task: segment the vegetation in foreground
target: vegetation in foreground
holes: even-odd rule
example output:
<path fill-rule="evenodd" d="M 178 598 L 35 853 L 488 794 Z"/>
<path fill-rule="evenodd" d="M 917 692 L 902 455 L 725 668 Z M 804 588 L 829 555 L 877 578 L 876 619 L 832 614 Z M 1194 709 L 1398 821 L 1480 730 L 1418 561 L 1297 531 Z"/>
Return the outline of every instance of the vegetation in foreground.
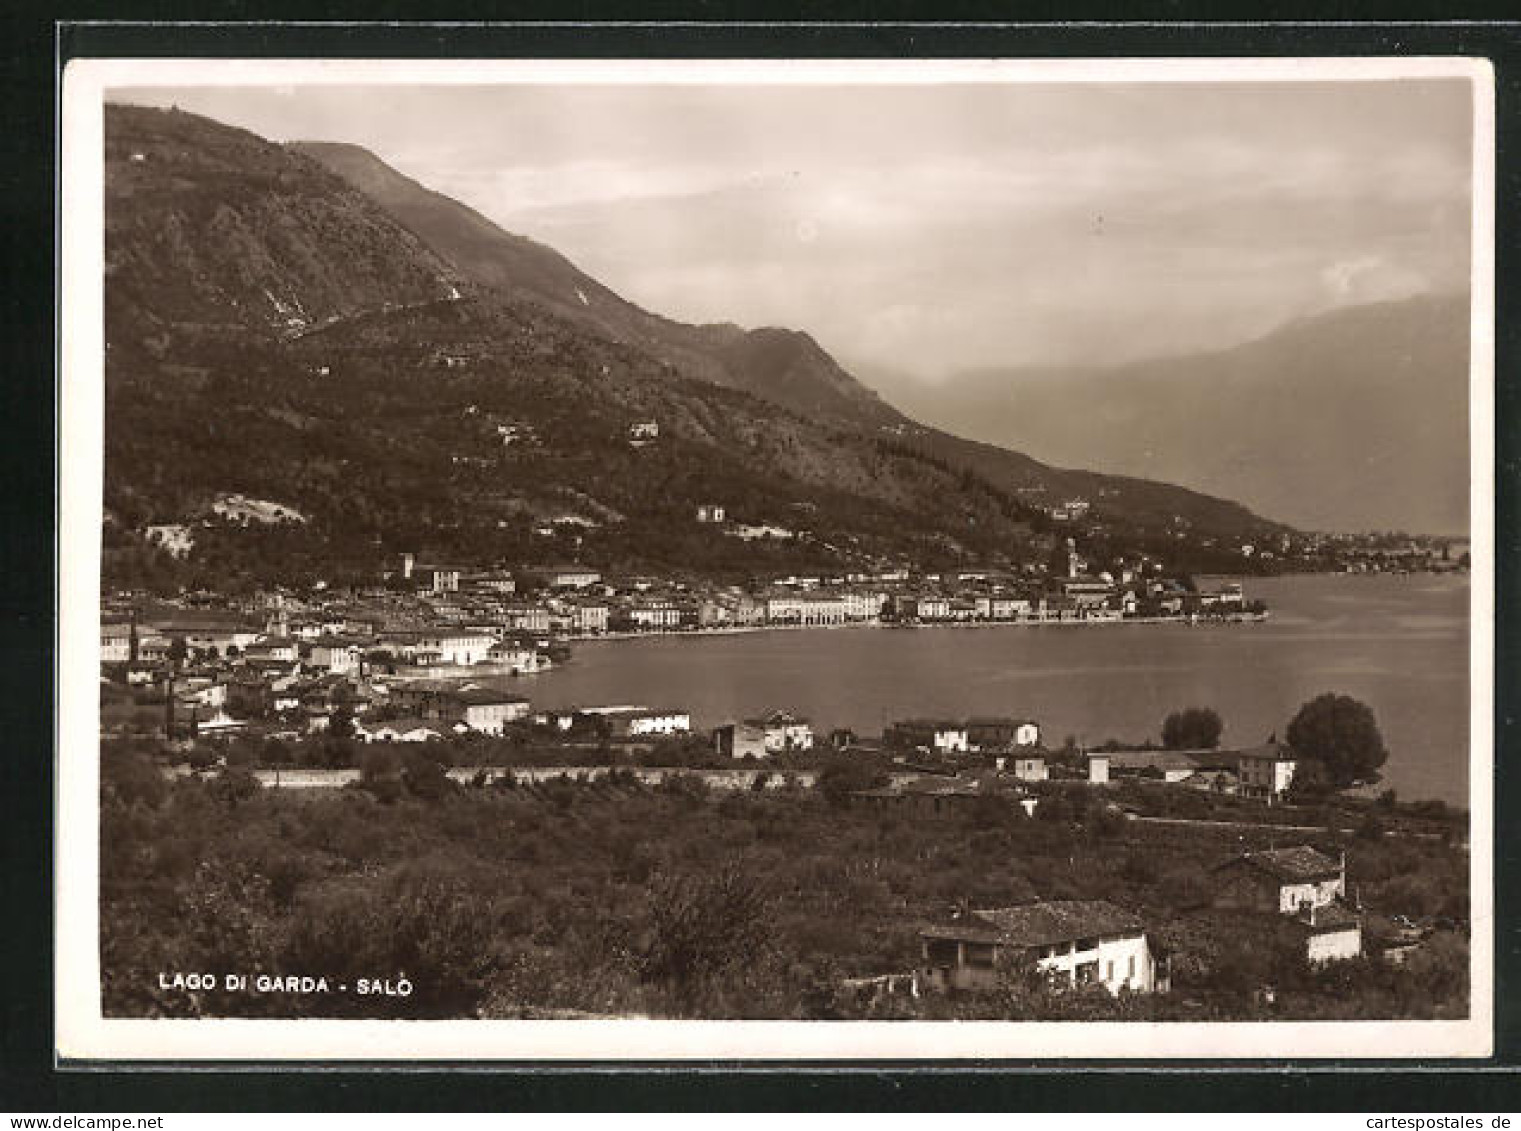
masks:
<path fill-rule="evenodd" d="M 1289 926 L 1211 910 L 1209 867 L 1241 849 L 1283 842 L 1281 833 L 1134 824 L 1079 792 L 1031 817 L 993 796 L 942 819 L 856 811 L 837 787 L 716 793 L 681 775 L 651 788 L 624 776 L 594 783 L 462 787 L 410 765 L 401 767 L 396 790 L 264 791 L 244 772 L 169 782 L 142 752 L 108 744 L 103 753 L 101 900 L 104 1010 L 108 1016 L 577 1017 L 1284 1019 L 1456 1017 L 1467 1015 L 1467 852 L 1441 839 L 1368 833 L 1320 845 L 1348 856 L 1349 884 L 1369 911 L 1439 919 L 1446 924 L 1399 968 L 1370 958 L 1307 971 Z M 882 996 L 849 988 L 846 979 L 909 971 L 918 963 L 917 923 L 958 906 L 994 907 L 1031 899 L 1104 899 L 1138 910 L 1172 959 L 1173 993 L 1149 998 L 1056 993 L 1014 969 L 997 992 L 959 998 Z M 225 974 L 327 977 L 332 985 L 407 980 L 409 995 L 224 990 Z M 173 986 L 174 973 L 212 973 L 219 988 L 202 992 Z"/>

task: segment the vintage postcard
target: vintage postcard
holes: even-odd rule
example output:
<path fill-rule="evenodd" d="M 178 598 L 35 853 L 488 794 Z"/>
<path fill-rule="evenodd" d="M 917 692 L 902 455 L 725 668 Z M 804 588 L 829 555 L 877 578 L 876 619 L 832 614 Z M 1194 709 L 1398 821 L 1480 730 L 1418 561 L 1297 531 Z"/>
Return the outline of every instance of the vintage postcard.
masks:
<path fill-rule="evenodd" d="M 764 1061 L 1482 1057 L 1492 1050 L 1493 77 L 1487 63 L 1457 58 L 992 61 L 72 60 L 62 78 L 57 1050 L 63 1061 Z"/>

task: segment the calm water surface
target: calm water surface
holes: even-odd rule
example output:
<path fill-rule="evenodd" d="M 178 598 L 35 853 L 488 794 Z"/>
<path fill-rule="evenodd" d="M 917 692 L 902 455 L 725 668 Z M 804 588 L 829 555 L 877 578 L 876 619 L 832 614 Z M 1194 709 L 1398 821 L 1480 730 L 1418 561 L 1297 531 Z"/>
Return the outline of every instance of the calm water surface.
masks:
<path fill-rule="evenodd" d="M 702 728 L 778 706 L 809 716 L 818 729 L 844 725 L 873 736 L 894 719 L 918 715 L 1012 714 L 1038 718 L 1053 746 L 1069 734 L 1088 744 L 1157 736 L 1166 713 L 1187 705 L 1212 705 L 1226 722 L 1225 744 L 1250 745 L 1280 734 L 1303 701 L 1328 690 L 1348 694 L 1373 707 L 1390 752 L 1384 780 L 1408 798 L 1434 797 L 1466 805 L 1468 784 L 1468 585 L 1466 577 L 1316 575 L 1247 581 L 1248 595 L 1265 599 L 1274 613 L 1267 623 L 1202 627 L 1175 625 L 1021 626 L 902 630 L 871 627 L 579 643 L 571 663 L 523 682 L 536 707 L 622 702 L 687 707 Z"/>

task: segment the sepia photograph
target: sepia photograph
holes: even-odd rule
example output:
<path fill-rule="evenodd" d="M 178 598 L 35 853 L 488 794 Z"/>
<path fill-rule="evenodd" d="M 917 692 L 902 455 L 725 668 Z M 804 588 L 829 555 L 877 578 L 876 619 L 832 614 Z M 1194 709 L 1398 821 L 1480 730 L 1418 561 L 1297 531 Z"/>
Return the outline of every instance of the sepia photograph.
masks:
<path fill-rule="evenodd" d="M 65 1059 L 862 1059 L 1487 1056 L 1492 1047 L 1493 75 L 1472 59 L 961 61 L 86 60 L 64 73 L 57 1004 Z"/>

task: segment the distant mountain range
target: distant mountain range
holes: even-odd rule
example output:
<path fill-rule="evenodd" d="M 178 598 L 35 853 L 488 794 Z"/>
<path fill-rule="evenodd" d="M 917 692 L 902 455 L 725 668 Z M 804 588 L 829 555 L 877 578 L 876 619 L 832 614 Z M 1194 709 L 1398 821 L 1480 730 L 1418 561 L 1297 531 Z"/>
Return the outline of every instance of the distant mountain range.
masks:
<path fill-rule="evenodd" d="M 1172 482 L 1228 496 L 1300 528 L 1328 530 L 1397 529 L 1432 535 L 1468 532 L 1468 428 L 1469 306 L 1466 296 L 1423 296 L 1400 301 L 1346 308 L 1290 324 L 1236 348 L 1105 368 L 1023 369 L 961 373 L 933 385 L 881 374 L 889 399 L 920 420 L 988 442 L 1015 446 L 1049 460 Z"/>
<path fill-rule="evenodd" d="M 1230 565 L 1230 546 L 1281 528 L 1230 501 L 1152 481 L 1067 470 L 915 423 L 852 377 L 804 332 L 686 325 L 640 310 L 577 269 L 556 251 L 503 230 L 349 145 L 279 145 L 192 114 L 110 104 L 106 111 L 107 512 L 114 530 L 183 520 L 228 491 L 298 509 L 306 524 L 255 531 L 236 546 L 197 545 L 228 570 L 247 559 L 254 534 L 280 548 L 283 569 L 371 564 L 377 554 L 426 546 L 469 561 L 574 555 L 649 568 L 743 568 L 898 557 L 925 561 L 1040 560 L 1070 528 L 1054 529 L 1039 504 L 1078 494 L 1093 500 L 1091 528 L 1078 534 L 1105 551 L 1159 546 L 1172 561 L 1194 553 L 1197 566 Z M 789 547 L 743 545 L 693 527 L 694 504 L 717 501 L 742 520 L 813 532 Z M 631 423 L 658 422 L 656 444 L 630 444 Z M 546 537 L 534 528 L 567 516 L 581 521 Z"/>

